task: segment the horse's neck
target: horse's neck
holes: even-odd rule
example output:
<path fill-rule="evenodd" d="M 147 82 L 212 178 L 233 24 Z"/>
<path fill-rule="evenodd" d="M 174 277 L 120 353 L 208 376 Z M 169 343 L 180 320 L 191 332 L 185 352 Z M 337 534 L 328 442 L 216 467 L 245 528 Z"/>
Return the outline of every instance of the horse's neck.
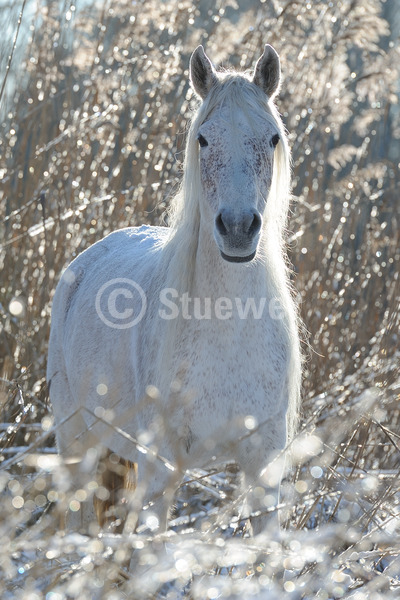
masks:
<path fill-rule="evenodd" d="M 235 297 L 267 295 L 270 288 L 267 265 L 261 260 L 248 264 L 234 264 L 221 259 L 220 252 L 215 242 L 213 234 L 201 226 L 193 275 L 192 295 L 197 297 L 204 298 L 208 297 L 214 300 L 220 297 L 234 298 Z"/>

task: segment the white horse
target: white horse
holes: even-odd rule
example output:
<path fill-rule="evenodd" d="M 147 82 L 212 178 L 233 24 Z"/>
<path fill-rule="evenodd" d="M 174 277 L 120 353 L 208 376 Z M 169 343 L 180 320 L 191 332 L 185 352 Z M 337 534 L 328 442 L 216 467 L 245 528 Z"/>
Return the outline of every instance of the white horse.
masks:
<path fill-rule="evenodd" d="M 301 366 L 296 309 L 291 295 L 283 239 L 289 200 L 289 153 L 285 131 L 272 100 L 280 84 L 280 57 L 268 44 L 252 75 L 216 71 L 200 45 L 189 61 L 191 84 L 202 101 L 188 131 L 182 187 L 172 202 L 169 227 L 142 227 L 117 230 L 79 255 L 65 271 L 54 295 L 47 375 L 56 424 L 59 452 L 68 460 L 79 494 L 72 510 L 85 522 L 91 519 L 90 489 L 94 489 L 93 457 L 103 460 L 101 484 L 97 492 L 97 502 L 106 501 L 113 483 L 104 475 L 111 470 L 127 486 L 126 472 L 120 471 L 124 460 L 138 476 L 130 506 L 133 528 L 144 519 L 152 529 L 165 530 L 173 496 L 187 468 L 205 468 L 227 461 L 235 461 L 245 476 L 250 509 L 262 512 L 252 525 L 257 534 L 267 525 L 262 515 L 275 500 L 280 476 L 265 469 L 284 447 L 297 418 L 301 373 Z M 141 506 L 153 502 L 151 509 L 144 513 Z M 99 445 L 106 450 L 106 456 L 98 454 Z"/>

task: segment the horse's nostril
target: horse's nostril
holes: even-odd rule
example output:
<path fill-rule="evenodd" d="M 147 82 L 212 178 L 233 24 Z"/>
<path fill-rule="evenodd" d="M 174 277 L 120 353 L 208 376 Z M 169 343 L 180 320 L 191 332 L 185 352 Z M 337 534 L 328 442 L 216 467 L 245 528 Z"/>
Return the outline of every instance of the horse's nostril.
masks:
<path fill-rule="evenodd" d="M 262 223 L 261 217 L 258 213 L 254 213 L 253 219 L 251 223 L 249 228 L 248 233 L 252 236 L 256 235 L 259 231 L 261 227 L 261 223 Z"/>
<path fill-rule="evenodd" d="M 218 231 L 222 236 L 226 236 L 228 233 L 228 231 L 223 221 L 222 217 L 222 213 L 219 213 L 216 218 L 215 224 Z"/>
<path fill-rule="evenodd" d="M 262 220 L 260 214 L 256 211 L 247 211 L 239 214 L 236 218 L 233 212 L 229 210 L 222 209 L 216 217 L 215 222 L 216 229 L 221 236 L 236 235 L 252 238 L 258 233 L 261 227 Z"/>

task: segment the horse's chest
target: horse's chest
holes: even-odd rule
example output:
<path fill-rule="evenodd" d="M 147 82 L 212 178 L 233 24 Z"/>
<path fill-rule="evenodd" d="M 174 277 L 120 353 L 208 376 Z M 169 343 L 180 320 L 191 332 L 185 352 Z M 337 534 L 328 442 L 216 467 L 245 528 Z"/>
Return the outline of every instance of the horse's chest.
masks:
<path fill-rule="evenodd" d="M 196 324 L 188 327 L 181 339 L 175 361 L 176 377 L 188 396 L 191 414 L 206 414 L 217 418 L 223 414 L 223 418 L 246 414 L 261 414 L 272 408 L 282 393 L 282 386 L 285 385 L 288 351 L 284 337 L 278 326 L 269 322 L 243 325 L 239 328 L 218 326 L 218 323 Z"/>

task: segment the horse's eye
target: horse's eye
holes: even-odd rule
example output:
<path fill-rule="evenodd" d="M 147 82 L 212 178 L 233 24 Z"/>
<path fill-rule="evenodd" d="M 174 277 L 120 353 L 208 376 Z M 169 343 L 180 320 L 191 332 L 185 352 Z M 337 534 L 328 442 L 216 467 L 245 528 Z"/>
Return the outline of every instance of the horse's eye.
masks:
<path fill-rule="evenodd" d="M 204 147 L 208 146 L 208 143 L 206 139 L 200 133 L 198 137 L 198 139 L 197 137 L 200 147 Z"/>
<path fill-rule="evenodd" d="M 271 142 L 272 146 L 275 147 L 276 147 L 280 139 L 280 138 L 279 134 L 276 134 L 272 137 Z"/>

